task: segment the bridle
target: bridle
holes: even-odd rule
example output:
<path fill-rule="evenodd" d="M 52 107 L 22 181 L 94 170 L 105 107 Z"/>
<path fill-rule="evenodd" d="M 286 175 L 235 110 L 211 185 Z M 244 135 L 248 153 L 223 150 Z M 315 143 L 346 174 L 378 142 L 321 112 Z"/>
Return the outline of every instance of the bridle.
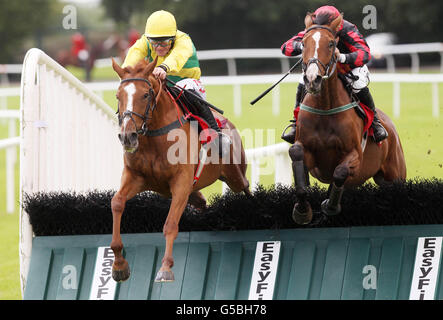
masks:
<path fill-rule="evenodd" d="M 309 59 L 307 63 L 303 62 L 302 67 L 303 72 L 305 73 L 308 67 L 313 63 L 317 64 L 318 67 L 320 64 L 324 71 L 324 76 L 323 74 L 322 79 L 329 79 L 335 71 L 337 62 L 335 54 L 336 44 L 337 46 L 335 39 L 336 35 L 334 33 L 329 27 L 318 25 L 306 29 L 305 36 L 311 31 L 317 29 L 324 29 L 331 33 L 334 39 L 333 44 L 334 42 L 334 46 L 332 51 L 332 55 L 327 65 L 323 64 L 318 58 L 313 57 Z M 330 70 L 332 66 L 332 70 L 330 72 Z"/>
<path fill-rule="evenodd" d="M 157 105 L 162 87 L 162 83 L 159 79 L 160 88 L 154 100 L 155 93 L 152 85 L 150 81 L 146 79 L 142 78 L 129 78 L 121 80 L 120 85 L 126 82 L 135 81 L 142 81 L 147 83 L 149 87 L 148 100 L 144 115 L 133 111 L 127 110 L 123 112 L 121 117 L 119 111 L 121 105 L 118 105 L 117 113 L 118 115 L 119 127 L 122 123 L 125 117 L 129 117 L 134 123 L 136 130 L 136 134 L 147 135 L 148 131 L 147 121 L 152 119 L 152 115 Z M 134 118 L 134 115 L 142 119 L 143 123 L 140 129 L 138 129 Z M 151 117 L 148 116 L 151 110 Z"/>

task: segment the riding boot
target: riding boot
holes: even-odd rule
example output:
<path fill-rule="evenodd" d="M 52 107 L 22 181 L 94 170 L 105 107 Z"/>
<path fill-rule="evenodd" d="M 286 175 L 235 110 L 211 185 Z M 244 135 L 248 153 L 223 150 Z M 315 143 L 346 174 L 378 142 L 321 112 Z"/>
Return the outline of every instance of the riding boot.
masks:
<path fill-rule="evenodd" d="M 219 147 L 219 156 L 222 157 L 228 153 L 230 148 L 231 143 L 231 139 L 225 134 L 221 130 L 218 125 L 216 120 L 208 105 L 202 101 L 194 98 L 192 101 L 195 107 L 198 111 L 198 113 L 207 123 L 211 129 L 215 130 L 218 134 L 217 137 L 210 143 L 217 143 L 218 139 Z M 192 93 L 198 94 L 193 90 L 188 90 L 194 92 Z"/>
<path fill-rule="evenodd" d="M 292 144 L 295 143 L 296 131 L 296 121 L 295 117 L 289 122 L 293 122 L 291 124 L 287 126 L 282 135 L 281 138 L 282 139 Z M 294 107 L 294 111 L 299 106 L 304 96 L 304 92 L 305 88 L 304 84 L 300 83 L 299 83 L 296 96 L 296 102 Z M 289 132 L 285 133 L 288 128 L 289 128 Z"/>
<path fill-rule="evenodd" d="M 388 137 L 388 133 L 386 129 L 385 129 L 379 119 L 376 111 L 374 102 L 371 94 L 368 88 L 367 87 L 359 91 L 357 95 L 357 96 L 361 102 L 370 108 L 374 113 L 374 119 L 372 125 L 372 126 L 374 133 L 374 138 L 375 142 L 379 143 L 380 142 Z"/>

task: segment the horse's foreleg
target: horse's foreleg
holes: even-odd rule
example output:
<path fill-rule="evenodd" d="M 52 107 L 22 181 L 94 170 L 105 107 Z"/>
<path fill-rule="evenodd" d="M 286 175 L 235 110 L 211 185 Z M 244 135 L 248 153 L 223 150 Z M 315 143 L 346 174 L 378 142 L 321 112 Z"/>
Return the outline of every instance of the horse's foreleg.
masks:
<path fill-rule="evenodd" d="M 173 188 L 171 188 L 172 198 L 170 209 L 163 228 L 163 233 L 165 237 L 166 243 L 165 251 L 161 267 L 156 276 L 155 282 L 161 282 L 174 281 L 174 275 L 171 269 L 174 263 L 173 256 L 173 244 L 178 234 L 179 229 L 178 227 L 181 216 L 188 202 L 189 196 L 191 192 L 191 183 L 189 183 L 189 188 L 186 188 L 186 181 L 183 183 L 175 183 Z M 192 182 L 192 179 L 188 180 Z"/>
<path fill-rule="evenodd" d="M 122 184 L 120 190 L 116 193 L 112 199 L 111 204 L 113 219 L 112 241 L 110 246 L 114 253 L 115 258 L 112 268 L 112 276 L 115 281 L 119 282 L 127 280 L 130 275 L 129 265 L 122 255 L 123 245 L 120 232 L 121 220 L 122 215 L 125 208 L 126 201 L 135 196 L 138 192 L 142 191 L 143 182 L 139 179 L 133 177 L 125 171 L 122 176 Z"/>
<path fill-rule="evenodd" d="M 303 145 L 297 141 L 295 144 L 290 147 L 289 152 L 292 162 L 292 167 L 296 189 L 296 193 L 298 201 L 294 206 L 293 212 L 292 216 L 295 222 L 299 224 L 305 224 L 309 223 L 312 219 L 312 210 L 310 205 L 307 199 L 307 184 L 306 169 L 304 163 L 304 154 Z"/>
<path fill-rule="evenodd" d="M 322 212 L 328 215 L 335 215 L 341 213 L 341 201 L 344 190 L 344 184 L 347 178 L 353 175 L 355 169 L 359 164 L 359 157 L 357 151 L 353 151 L 348 155 L 345 158 L 335 169 L 333 175 L 333 182 L 330 186 L 328 191 L 329 199 L 324 200 L 321 205 L 322 209 Z"/>

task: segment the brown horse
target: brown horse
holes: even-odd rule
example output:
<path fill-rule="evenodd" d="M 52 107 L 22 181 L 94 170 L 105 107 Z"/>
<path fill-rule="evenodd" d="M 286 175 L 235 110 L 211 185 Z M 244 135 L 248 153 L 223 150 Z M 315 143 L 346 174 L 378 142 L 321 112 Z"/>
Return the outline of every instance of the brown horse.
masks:
<path fill-rule="evenodd" d="M 329 198 L 322 203 L 322 212 L 328 215 L 338 214 L 341 210 L 340 201 L 345 187 L 355 187 L 362 184 L 372 177 L 377 184 L 398 181 L 404 181 L 406 177 L 406 166 L 401 143 L 393 123 L 382 111 L 378 110 L 379 118 L 390 136 L 379 145 L 369 138 L 363 151 L 362 142 L 364 124 L 353 109 L 357 103 L 351 103 L 351 99 L 342 82 L 337 76 L 335 55 L 336 41 L 336 31 L 342 20 L 341 15 L 327 25 L 314 25 L 312 16 L 309 12 L 305 19 L 306 31 L 303 41 L 303 62 L 305 74 L 304 78 L 305 86 L 308 92 L 303 100 L 297 121 L 296 134 L 296 142 L 290 147 L 289 154 L 291 158 L 298 202 L 294 205 L 293 218 L 298 224 L 308 224 L 312 219 L 312 210 L 307 198 L 307 192 L 306 187 L 309 182 L 308 171 L 321 182 L 329 184 Z"/>
<path fill-rule="evenodd" d="M 250 194 L 248 181 L 246 177 L 246 159 L 240 136 L 232 123 L 213 110 L 214 116 L 222 122 L 226 122 L 227 129 L 222 130 L 232 139 L 231 153 L 223 158 L 223 161 L 212 161 L 206 165 L 199 179 L 195 180 L 198 161 L 191 161 L 191 149 L 196 146 L 201 154 L 203 148 L 199 140 L 192 142 L 191 134 L 198 135 L 196 127 L 192 125 L 161 82 L 151 75 L 157 61 L 150 63 L 141 60 L 135 67 L 122 68 L 113 60 L 113 68 L 121 79 L 117 94 L 119 105 L 120 132 L 118 136 L 124 148 L 124 165 L 120 188 L 113 198 L 111 203 L 113 218 L 113 230 L 111 247 L 115 255 L 112 271 L 114 281 L 126 281 L 130 276 L 129 265 L 122 255 L 123 244 L 120 233 L 121 218 L 127 201 L 142 191 L 149 190 L 156 192 L 165 197 L 172 198 L 170 208 L 163 229 L 166 245 L 161 267 L 154 281 L 174 281 L 174 276 L 171 270 L 173 263 L 173 243 L 179 231 L 179 222 L 183 212 L 188 203 L 198 208 L 206 208 L 206 201 L 199 190 L 213 183 L 218 179 L 222 180 L 235 192 L 243 192 Z M 183 161 L 171 160 L 177 150 L 187 151 Z M 173 141 L 167 137 L 174 127 L 179 133 Z M 207 154 L 213 154 L 218 158 L 218 148 L 211 148 Z"/>

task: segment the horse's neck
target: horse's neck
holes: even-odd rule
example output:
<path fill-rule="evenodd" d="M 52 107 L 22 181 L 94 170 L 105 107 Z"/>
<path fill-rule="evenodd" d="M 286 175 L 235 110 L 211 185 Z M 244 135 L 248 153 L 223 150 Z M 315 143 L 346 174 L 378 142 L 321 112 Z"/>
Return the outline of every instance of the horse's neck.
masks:
<path fill-rule="evenodd" d="M 174 100 L 169 96 L 168 92 L 164 89 L 162 89 L 162 93 L 160 95 L 159 100 L 156 106 L 156 110 L 152 113 L 152 119 L 149 126 L 149 130 L 153 130 L 161 128 L 179 119 L 179 117 L 183 115 L 180 109 L 176 107 Z"/>
<path fill-rule="evenodd" d="M 320 109 L 327 110 L 338 107 L 342 106 L 350 102 L 350 98 L 336 72 L 329 78 L 322 83 L 321 92 L 317 95 L 312 97 L 315 101 L 316 107 Z"/>

